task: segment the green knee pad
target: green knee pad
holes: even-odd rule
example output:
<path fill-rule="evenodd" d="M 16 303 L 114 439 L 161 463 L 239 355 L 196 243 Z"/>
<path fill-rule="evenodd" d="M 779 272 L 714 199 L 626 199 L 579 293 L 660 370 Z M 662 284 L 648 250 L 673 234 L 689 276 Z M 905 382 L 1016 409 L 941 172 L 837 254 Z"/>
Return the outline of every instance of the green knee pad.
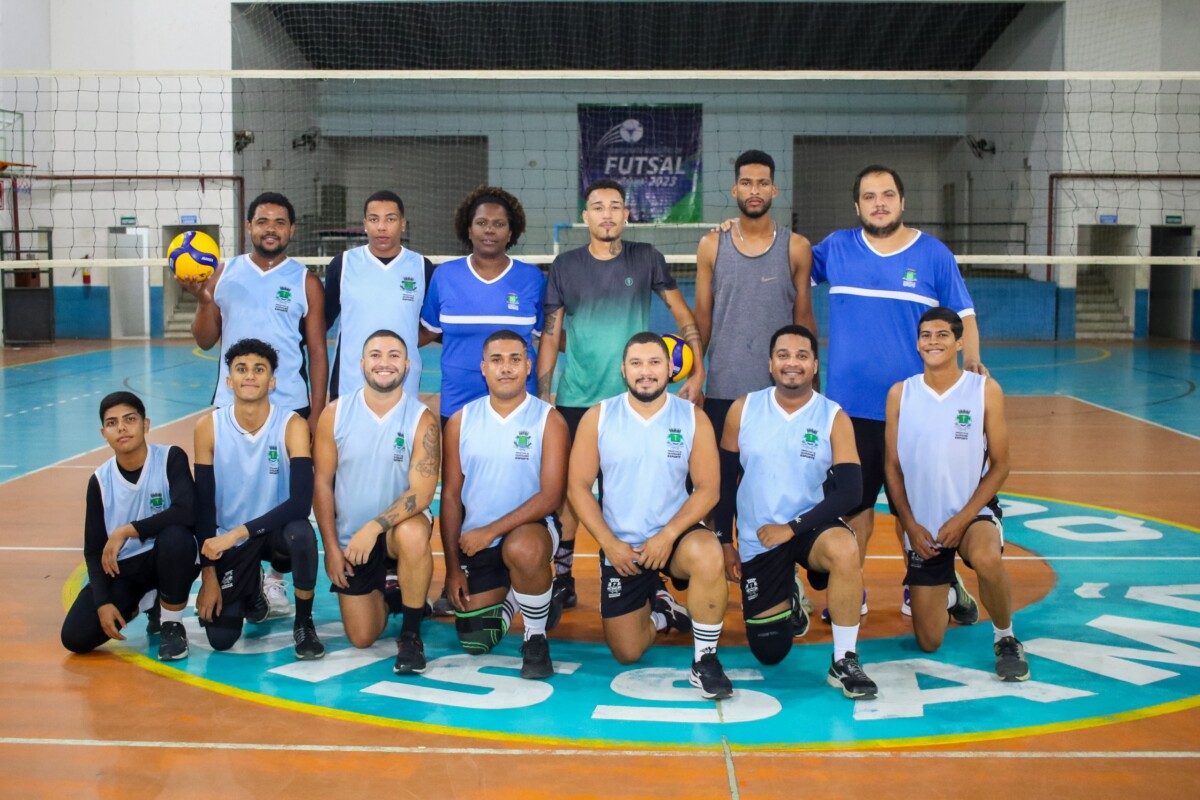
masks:
<path fill-rule="evenodd" d="M 480 609 L 468 612 L 456 612 L 456 628 L 461 645 L 468 654 L 481 655 L 490 652 L 504 637 L 508 628 L 508 621 L 504 617 L 504 604 L 500 603 Z"/>

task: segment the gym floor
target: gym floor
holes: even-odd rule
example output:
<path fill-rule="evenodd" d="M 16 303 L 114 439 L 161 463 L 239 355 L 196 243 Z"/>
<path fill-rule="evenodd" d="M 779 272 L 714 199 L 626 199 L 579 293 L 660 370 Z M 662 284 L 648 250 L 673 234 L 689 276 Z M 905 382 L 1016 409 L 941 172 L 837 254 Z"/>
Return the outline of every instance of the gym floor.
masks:
<path fill-rule="evenodd" d="M 703 703 L 686 684 L 691 639 L 668 635 L 638 664 L 621 668 L 600 644 L 595 547 L 582 535 L 577 565 L 580 603 L 550 636 L 558 673 L 547 682 L 519 681 L 519 625 L 493 654 L 478 659 L 461 655 L 450 624 L 436 619 L 423 626 L 431 670 L 411 680 L 392 675 L 390 639 L 362 652 L 348 647 L 322 577 L 316 618 L 330 653 L 321 662 L 293 663 L 287 618 L 252 627 L 235 652 L 213 654 L 190 620 L 191 657 L 161 665 L 140 618 L 129 624 L 129 640 L 81 657 L 68 654 L 57 640 L 63 612 L 83 580 L 81 549 L 84 489 L 90 471 L 108 457 L 95 413 L 100 396 L 123 387 L 145 398 L 154 441 L 191 448 L 191 429 L 211 393 L 217 363 L 189 344 L 84 342 L 5 351 L 0 358 L 0 607 L 0 764 L 8 795 L 77 797 L 312 796 L 349 787 L 411 797 L 665 797 L 781 797 L 795 794 L 958 797 L 978 786 L 1023 796 L 1122 797 L 1151 786 L 1157 797 L 1194 797 L 1200 782 L 1200 505 L 1195 492 L 1200 471 L 1200 350 L 1182 345 L 989 343 L 983 356 L 1007 392 L 1014 470 L 1003 492 L 1008 565 L 1017 604 L 1016 633 L 1026 644 L 1034 677 L 1026 684 L 1002 684 L 992 677 L 990 624 L 951 629 L 938 654 L 920 653 L 899 610 L 902 569 L 890 519 L 881 513 L 866 569 L 871 611 L 863 620 L 860 652 L 867 672 L 881 685 L 879 700 L 853 703 L 823 684 L 830 653 L 830 630 L 817 620 L 781 665 L 763 668 L 745 650 L 738 594 L 733 588 L 721 656 L 738 689 L 733 701 Z M 422 389 L 436 389 L 438 374 L 430 371 Z"/>

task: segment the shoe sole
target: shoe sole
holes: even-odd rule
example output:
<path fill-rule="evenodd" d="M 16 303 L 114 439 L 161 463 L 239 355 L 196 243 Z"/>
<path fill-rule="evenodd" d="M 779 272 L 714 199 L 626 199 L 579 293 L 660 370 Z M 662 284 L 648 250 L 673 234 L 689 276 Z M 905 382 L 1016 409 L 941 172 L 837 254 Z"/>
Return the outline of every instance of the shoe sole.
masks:
<path fill-rule="evenodd" d="M 840 689 L 846 698 L 855 700 L 862 699 L 876 699 L 877 695 L 877 691 L 872 693 L 868 692 L 853 693 L 845 687 L 841 681 L 832 675 L 827 675 L 827 684 L 833 688 Z"/>
<path fill-rule="evenodd" d="M 171 656 L 165 655 L 160 652 L 158 655 L 158 660 L 164 662 L 169 662 L 181 660 L 187 658 L 190 652 L 186 647 L 181 654 Z"/>
<path fill-rule="evenodd" d="M 410 667 L 393 666 L 393 672 L 400 675 L 413 674 L 423 674 L 426 670 L 425 666 L 420 667 L 419 669 Z"/>
<path fill-rule="evenodd" d="M 1012 683 L 1023 682 L 1029 679 L 1031 674 L 1029 670 L 1025 670 L 1027 671 L 1022 675 L 1006 676 L 998 674 L 996 675 L 998 681 Z"/>
<path fill-rule="evenodd" d="M 689 675 L 689 683 L 694 687 L 700 690 L 701 695 L 704 699 L 715 700 L 719 700 L 731 698 L 733 694 L 732 690 L 726 693 L 722 692 L 709 692 L 704 689 L 702 683 L 699 678 L 694 672 Z"/>
<path fill-rule="evenodd" d="M 521 679 L 533 680 L 537 680 L 549 678 L 553 675 L 553 668 L 551 664 L 548 669 L 540 667 L 527 670 L 523 665 L 520 674 Z"/>
<path fill-rule="evenodd" d="M 326 654 L 323 650 L 320 654 L 307 654 L 295 653 L 296 660 L 309 661 L 321 660 Z"/>

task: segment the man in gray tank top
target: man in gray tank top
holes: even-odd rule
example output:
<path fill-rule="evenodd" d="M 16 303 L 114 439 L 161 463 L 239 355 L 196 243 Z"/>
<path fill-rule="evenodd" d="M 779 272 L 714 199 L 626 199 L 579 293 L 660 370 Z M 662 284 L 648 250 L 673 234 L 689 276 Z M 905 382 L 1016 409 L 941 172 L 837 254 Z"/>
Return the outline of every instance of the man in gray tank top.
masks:
<path fill-rule="evenodd" d="M 772 332 L 791 322 L 816 331 L 810 293 L 811 245 L 806 238 L 778 225 L 769 214 L 772 202 L 779 192 L 774 180 L 774 159 L 760 150 L 742 152 L 735 163 L 735 182 L 731 191 L 740 213 L 727 230 L 709 232 L 701 241 L 697 252 L 695 315 L 709 363 L 704 407 L 719 438 L 727 411 L 736 398 L 771 385 L 766 354 Z"/>

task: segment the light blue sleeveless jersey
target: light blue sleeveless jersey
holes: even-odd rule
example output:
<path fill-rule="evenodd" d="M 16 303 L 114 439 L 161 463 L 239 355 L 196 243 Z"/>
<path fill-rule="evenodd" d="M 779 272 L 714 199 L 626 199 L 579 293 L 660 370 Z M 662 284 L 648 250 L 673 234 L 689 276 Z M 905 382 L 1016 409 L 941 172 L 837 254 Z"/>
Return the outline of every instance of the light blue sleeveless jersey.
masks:
<path fill-rule="evenodd" d="M 462 498 L 465 509 L 463 532 L 487 525 L 518 507 L 539 492 L 544 429 L 551 406 L 533 395 L 527 395 L 525 401 L 506 418 L 502 417 L 492 408 L 489 397 L 485 396 L 469 403 L 461 409 L 459 453 L 464 479 Z M 490 547 L 498 546 L 502 540 L 497 538 Z"/>
<path fill-rule="evenodd" d="M 774 386 L 748 394 L 743 408 L 738 439 L 739 457 L 744 473 L 737 492 L 737 523 L 739 556 L 743 563 L 768 550 L 757 537 L 757 530 L 764 525 L 785 523 L 813 508 L 824 498 L 823 486 L 832 463 L 831 430 L 840 406 L 816 391 L 804 406 L 789 414 L 777 403 Z"/>
<path fill-rule="evenodd" d="M 101 492 L 106 530 L 109 536 L 119 527 L 155 515 L 171 506 L 169 482 L 167 472 L 168 446 L 148 444 L 148 454 L 137 483 L 130 483 L 120 472 L 114 456 L 102 464 L 94 473 Z M 118 560 L 123 560 L 151 550 L 155 544 L 154 537 L 144 542 L 135 537 L 126 540 L 118 554 Z"/>
<path fill-rule="evenodd" d="M 213 467 L 215 483 L 216 531 L 219 536 L 264 514 L 282 503 L 290 494 L 290 467 L 285 438 L 287 422 L 295 414 L 272 403 L 267 422 L 254 434 L 249 434 L 236 422 L 232 405 L 212 411 L 214 426 L 214 448 Z"/>
<path fill-rule="evenodd" d="M 404 394 L 417 398 L 423 365 L 418 347 L 418 329 L 421 309 L 426 292 L 424 257 L 405 248 L 388 264 L 384 264 L 371 253 L 366 245 L 349 250 L 343 254 L 340 284 L 341 312 L 339 316 L 340 330 L 337 346 L 338 375 L 337 379 L 338 397 L 348 396 L 364 384 L 360 361 L 366 337 L 377 330 L 389 329 L 399 334 L 407 346 L 410 368 L 404 384 Z"/>
<path fill-rule="evenodd" d="M 228 368 L 224 360 L 224 353 L 242 338 L 256 338 L 271 344 L 278 353 L 278 366 L 274 373 L 276 384 L 270 395 L 271 404 L 287 410 L 297 410 L 309 406 L 310 400 L 304 369 L 302 322 L 308 311 L 306 291 L 307 267 L 292 258 L 267 271 L 262 270 L 245 254 L 228 261 L 215 290 L 214 299 L 220 309 L 222 321 L 221 352 L 218 382 L 212 404 L 220 408 L 233 405 L 234 396 L 226 381 Z"/>
<path fill-rule="evenodd" d="M 693 404 L 674 395 L 666 395 L 667 403 L 649 420 L 642 418 L 630 405 L 627 393 L 602 401 L 598 429 L 600 467 L 604 477 L 603 508 L 604 519 L 618 539 L 632 546 L 640 545 L 663 528 L 681 508 L 688 496 L 685 486 L 695 430 L 695 408 Z"/>
<path fill-rule="evenodd" d="M 409 476 L 418 425 L 427 406 L 405 391 L 400 401 L 381 418 L 366 405 L 362 388 L 338 399 L 335 412 L 334 435 L 338 456 L 335 490 L 335 515 L 339 544 L 344 548 L 356 532 L 368 521 L 379 515 L 410 487 Z"/>

